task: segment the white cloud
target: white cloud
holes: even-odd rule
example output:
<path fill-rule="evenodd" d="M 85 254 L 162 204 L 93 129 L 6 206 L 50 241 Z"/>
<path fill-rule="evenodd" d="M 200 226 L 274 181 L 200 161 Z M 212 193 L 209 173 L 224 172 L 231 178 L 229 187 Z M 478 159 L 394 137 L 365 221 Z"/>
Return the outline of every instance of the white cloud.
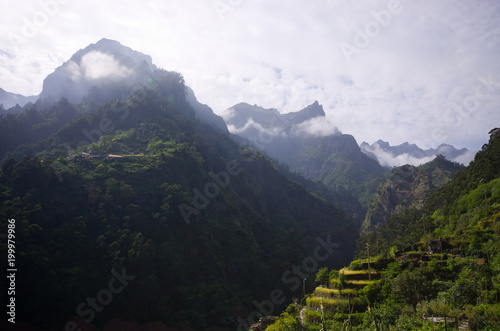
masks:
<path fill-rule="evenodd" d="M 382 166 L 387 167 L 393 167 L 402 166 L 407 164 L 411 165 L 416 166 L 432 161 L 436 156 L 431 156 L 427 157 L 419 158 L 412 156 L 408 153 L 398 154 L 400 155 L 394 155 L 390 152 L 384 150 L 376 144 L 375 144 L 368 150 L 375 155 L 378 161 Z"/>
<path fill-rule="evenodd" d="M 228 125 L 228 129 L 231 133 L 236 134 L 241 134 L 248 131 L 252 129 L 256 130 L 259 134 L 264 134 L 267 136 L 272 137 L 280 135 L 286 135 L 285 131 L 284 133 L 284 128 L 280 127 L 265 128 L 260 124 L 254 121 L 251 117 L 243 126 L 238 128 L 234 125 Z"/>
<path fill-rule="evenodd" d="M 81 79 L 82 75 L 82 71 L 80 67 L 77 63 L 73 61 L 69 61 L 66 69 L 69 71 L 71 79 L 74 81 L 78 81 Z"/>
<path fill-rule="evenodd" d="M 326 136 L 335 135 L 340 133 L 337 127 L 335 126 L 324 117 L 316 117 L 304 122 L 297 125 L 293 128 L 293 132 L 298 135 L 303 135 L 303 134 L 307 135 L 316 136 Z"/>
<path fill-rule="evenodd" d="M 124 78 L 128 76 L 132 73 L 132 70 L 122 65 L 120 65 L 113 55 L 95 51 L 91 51 L 83 56 L 79 65 L 73 61 L 68 62 L 67 70 L 70 71 L 71 78 L 75 81 L 80 80 L 82 77 L 88 80 L 116 79 L 120 78 Z"/>
<path fill-rule="evenodd" d="M 453 160 L 452 161 L 460 163 L 466 165 L 464 166 L 468 166 L 470 162 L 474 159 L 476 152 L 471 151 L 467 151 L 466 153 L 457 157 Z"/>

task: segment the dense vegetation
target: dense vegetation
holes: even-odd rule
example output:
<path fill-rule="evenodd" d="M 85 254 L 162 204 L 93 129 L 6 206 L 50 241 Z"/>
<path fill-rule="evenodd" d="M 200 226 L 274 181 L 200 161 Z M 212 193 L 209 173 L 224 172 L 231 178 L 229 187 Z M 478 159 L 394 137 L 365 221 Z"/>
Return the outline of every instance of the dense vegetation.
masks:
<path fill-rule="evenodd" d="M 376 161 L 363 154 L 352 135 L 343 134 L 323 137 L 306 137 L 276 138 L 266 148 L 270 154 L 285 163 L 308 179 L 320 181 L 333 191 L 344 189 L 357 198 L 360 204 L 366 209 L 369 205 L 379 185 L 385 181 L 386 170 Z"/>
<path fill-rule="evenodd" d="M 193 110 L 185 100 L 183 78 L 177 73 L 160 72 L 156 88 L 144 88 L 128 100 L 112 102 L 93 110 L 85 110 L 84 104 L 74 106 L 62 100 L 47 110 L 29 109 L 25 112 L 0 119 L 0 126 L 10 128 L 2 132 L 9 141 L 2 151 L 5 156 L 0 172 L 0 228 L 7 229 L 7 219 L 16 219 L 17 264 L 19 272 L 17 281 L 18 319 L 42 328 L 53 327 L 61 328 L 76 315 L 77 306 L 106 287 L 116 272 L 134 276 L 127 287 L 89 322 L 100 326 L 113 316 L 138 322 L 163 321 L 166 325 L 204 330 L 212 325 L 234 330 L 239 316 L 248 316 L 255 308 L 254 302 L 265 298 L 277 288 L 283 288 L 283 302 L 272 309 L 276 313 L 299 294 L 298 289 L 282 283 L 282 276 L 295 265 L 301 266 L 315 251 L 319 241 L 333 242 L 342 249 L 331 250 L 321 263 L 338 268 L 353 257 L 356 232 L 348 215 L 324 199 L 310 193 L 278 172 L 273 164 L 259 153 L 240 146 L 227 136 L 195 120 Z M 57 123 L 49 119 L 63 109 L 72 109 L 71 114 Z M 6 242 L 1 242 L 1 259 L 7 260 Z M 32 116 L 40 116 L 40 127 L 30 125 Z M 2 269 L 0 285 L 5 289 L 7 279 Z M 0 303 L 7 304 L 3 295 Z"/>
<path fill-rule="evenodd" d="M 418 167 L 407 165 L 393 168 L 385 184 L 380 186 L 368 210 L 364 221 L 361 227 L 361 231 L 369 231 L 383 224 L 393 215 L 410 208 L 419 209 L 423 207 L 425 199 L 433 192 L 437 189 L 443 186 L 452 179 L 455 173 L 464 169 L 463 165 L 446 160 L 444 156 L 438 155 L 434 160 Z"/>
<path fill-rule="evenodd" d="M 455 175 L 454 179 L 428 197 L 421 209 L 410 208 L 391 217 L 388 222 L 377 229 L 363 234 L 358 243 L 360 259 L 353 261 L 349 266 L 338 271 L 325 268 L 318 272 L 316 278 L 319 287 L 300 302 L 290 305 L 274 325 L 270 326 L 268 330 L 428 330 L 442 330 L 455 328 L 477 330 L 500 330 L 500 303 L 499 299 L 500 279 L 500 129 L 490 131 L 490 139 L 467 168 Z M 351 296 L 351 305 L 347 304 L 346 294 Z M 368 264 L 368 253 L 371 257 Z"/>
<path fill-rule="evenodd" d="M 79 105 L 64 99 L 51 98 L 5 111 L 0 117 L 0 227 L 0 236 L 15 219 L 17 320 L 41 329 L 62 329 L 72 320 L 86 330 L 86 322 L 100 327 L 114 317 L 138 323 L 160 321 L 169 326 L 197 330 L 246 330 L 262 315 L 280 315 L 277 319 L 263 316 L 259 327 L 276 330 L 424 330 L 469 327 L 474 330 L 500 330 L 500 303 L 500 129 L 491 130 L 489 141 L 465 170 L 441 157 L 421 167 L 406 166 L 395 169 L 384 186 L 386 170 L 362 153 L 352 135 L 279 138 L 267 147 L 280 162 L 271 161 L 260 153 L 233 140 L 223 125 L 217 129 L 202 123 L 197 107 L 203 108 L 210 124 L 218 125 L 205 105 L 194 106 L 186 99 L 193 98 L 179 73 L 157 70 L 133 95 L 129 93 L 136 81 L 111 82 L 104 88 L 91 90 Z M 357 229 L 369 204 L 383 220 L 358 236 Z M 0 240 L 0 259 L 7 262 L 8 242 Z M 6 268 L 0 270 L 0 287 L 8 289 Z M 89 300 L 95 296 L 102 305 L 95 307 Z M 287 114 L 297 120 L 308 113 Z M 7 305 L 7 296 L 0 296 L 0 304 Z M 308 111 L 320 108 L 316 102 Z M 124 286 L 117 291 L 116 280 Z M 379 196 L 371 200 L 378 187 Z"/>

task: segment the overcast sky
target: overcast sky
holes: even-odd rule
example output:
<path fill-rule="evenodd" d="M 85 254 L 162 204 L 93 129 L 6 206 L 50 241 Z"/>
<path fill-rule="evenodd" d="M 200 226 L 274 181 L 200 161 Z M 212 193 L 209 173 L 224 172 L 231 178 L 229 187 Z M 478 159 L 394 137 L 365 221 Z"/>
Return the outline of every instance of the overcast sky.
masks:
<path fill-rule="evenodd" d="M 500 126 L 500 1 L 443 1 L 423 0 L 419 1 L 283 0 L 154 0 L 150 1 L 0 0 L 0 87 L 8 91 L 28 95 L 39 94 L 45 77 L 77 51 L 104 37 L 117 40 L 123 44 L 151 56 L 157 66 L 182 73 L 200 102 L 208 104 L 217 114 L 241 101 L 279 110 L 283 113 L 300 110 L 316 100 L 323 105 L 329 119 L 344 133 L 353 134 L 359 143 L 382 139 L 394 145 L 407 141 L 425 148 L 436 147 L 441 143 L 477 150 L 488 140 L 488 130 Z"/>

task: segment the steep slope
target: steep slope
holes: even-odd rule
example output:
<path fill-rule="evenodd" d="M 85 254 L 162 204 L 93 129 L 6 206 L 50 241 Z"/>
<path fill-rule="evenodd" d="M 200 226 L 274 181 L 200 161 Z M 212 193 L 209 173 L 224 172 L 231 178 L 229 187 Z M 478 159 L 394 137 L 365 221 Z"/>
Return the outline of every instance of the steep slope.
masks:
<path fill-rule="evenodd" d="M 184 82 L 179 74 L 162 71 L 155 76 L 154 88 L 144 88 L 128 100 L 111 102 L 87 114 L 80 115 L 49 137 L 36 143 L 31 150 L 38 151 L 38 156 L 4 161 L 0 175 L 2 198 L 0 208 L 1 226 L 7 228 L 7 219 L 16 219 L 16 240 L 22 242 L 17 251 L 17 263 L 23 272 L 17 280 L 18 315 L 42 328 L 53 327 L 62 328 L 73 322 L 82 328 L 88 323 L 99 325 L 115 316 L 141 322 L 160 320 L 171 326 L 206 330 L 210 325 L 235 330 L 238 318 L 256 317 L 248 312 L 258 309 L 253 303 L 266 298 L 277 289 L 282 289 L 280 301 L 283 305 L 297 295 L 297 288 L 286 286 L 302 280 L 297 276 L 287 278 L 288 283 L 283 284 L 282 278 L 298 266 L 306 273 L 313 273 L 319 265 L 341 266 L 352 257 L 356 232 L 349 217 L 343 212 L 281 175 L 263 155 L 238 145 L 227 136 L 196 120 L 196 114 L 186 99 Z M 129 275 L 126 287 L 101 309 L 92 310 L 86 298 L 108 299 L 99 294 L 116 273 Z M 6 250 L 2 248 L 2 258 L 7 259 Z M 281 306 L 275 305 L 272 312 L 278 312 Z M 6 277 L 2 277 L 1 285 L 6 286 Z"/>
<path fill-rule="evenodd" d="M 451 181 L 437 189 L 424 200 L 423 208 L 417 209 L 411 207 L 393 215 L 383 224 L 373 231 L 362 233 L 359 243 L 369 243 L 379 250 L 388 249 L 393 245 L 403 248 L 411 243 L 419 241 L 423 235 L 432 237 L 434 232 L 436 237 L 451 236 L 475 229 L 480 219 L 487 217 L 486 203 L 492 209 L 492 201 L 498 200 L 498 191 L 494 182 L 500 175 L 500 136 L 498 128 L 490 131 L 490 139 L 476 155 L 473 161 L 463 170 L 456 173 Z M 490 225 L 497 224 L 492 221 Z"/>
<path fill-rule="evenodd" d="M 463 169 L 464 167 L 446 160 L 443 156 L 438 156 L 434 160 L 419 167 L 408 165 L 394 168 L 384 185 L 378 189 L 377 193 L 367 213 L 361 229 L 363 231 L 378 227 L 387 221 L 393 213 L 397 213 L 409 208 L 414 208 L 419 209 L 423 207 L 424 200 L 428 196 L 435 190 L 450 181 L 455 173 Z"/>
<path fill-rule="evenodd" d="M 272 144 L 270 143 L 267 148 L 268 153 L 279 160 L 289 165 L 291 169 L 297 171 L 312 180 L 319 180 L 332 190 L 344 189 L 357 197 L 362 206 L 366 208 L 378 186 L 384 181 L 385 170 L 375 161 L 369 158 L 361 152 L 353 136 L 343 134 L 321 137 L 314 137 L 310 136 L 286 138 L 280 137 L 275 138 Z"/>
<path fill-rule="evenodd" d="M 410 208 L 392 215 L 387 222 L 367 233 L 363 233 L 359 241 L 359 256 L 364 258 L 352 261 L 349 267 L 338 271 L 322 268 L 315 277 L 319 286 L 301 302 L 307 306 L 303 308 L 293 303 L 267 330 L 282 330 L 291 327 L 304 330 L 330 329 L 335 330 L 346 329 L 349 324 L 356 330 L 386 329 L 403 330 L 442 330 L 446 329 L 473 330 L 496 330 L 500 328 L 500 303 L 497 295 L 500 290 L 500 130 L 496 128 L 490 132 L 490 140 L 475 157 L 468 167 L 459 172 L 446 184 L 429 195 L 424 201 L 420 209 Z M 437 166 L 435 161 L 415 169 L 437 173 L 443 166 L 451 170 L 455 166 L 441 157 Z M 439 175 L 434 177 L 439 183 L 446 177 Z"/>
<path fill-rule="evenodd" d="M 217 130 L 223 133 L 228 134 L 229 132 L 225 122 L 224 122 L 223 118 L 215 114 L 211 108 L 208 105 L 202 104 L 196 99 L 194 92 L 190 87 L 186 87 L 186 99 L 190 106 L 194 109 L 196 118 L 201 122 L 205 123 L 211 126 Z"/>
<path fill-rule="evenodd" d="M 342 190 L 350 192 L 356 197 L 364 208 L 368 206 L 379 184 L 383 182 L 386 171 L 378 163 L 362 153 L 354 138 L 350 135 L 341 134 L 336 127 L 327 121 L 322 106 L 317 101 L 301 111 L 287 114 L 280 114 L 276 109 L 266 109 L 246 104 L 238 104 L 228 109 L 223 115 L 231 132 L 239 135 L 250 141 L 253 145 L 273 158 L 288 165 L 292 171 L 297 171 L 308 179 L 321 181 L 331 190 Z"/>

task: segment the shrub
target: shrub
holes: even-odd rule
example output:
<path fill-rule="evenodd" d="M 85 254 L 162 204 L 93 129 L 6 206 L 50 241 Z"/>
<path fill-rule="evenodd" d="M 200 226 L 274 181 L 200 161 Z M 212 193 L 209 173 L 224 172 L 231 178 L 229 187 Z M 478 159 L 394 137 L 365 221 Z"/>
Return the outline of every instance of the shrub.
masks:
<path fill-rule="evenodd" d="M 483 330 L 493 328 L 500 329 L 500 304 L 493 305 L 466 306 L 467 316 L 469 319 L 469 326 L 471 330 Z"/>

